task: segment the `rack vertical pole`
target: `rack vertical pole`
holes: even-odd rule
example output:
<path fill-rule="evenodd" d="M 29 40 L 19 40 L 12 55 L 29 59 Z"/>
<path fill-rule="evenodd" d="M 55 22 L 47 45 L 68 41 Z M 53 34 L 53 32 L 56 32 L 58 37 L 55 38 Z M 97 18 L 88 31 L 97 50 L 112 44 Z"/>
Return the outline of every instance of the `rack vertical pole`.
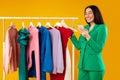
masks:
<path fill-rule="evenodd" d="M 2 36 L 3 40 L 2 38 L 3 42 L 3 59 L 4 61 L 4 56 L 5 52 L 4 54 L 4 46 L 5 48 L 4 44 L 5 46 L 4 39 L 4 33 L 5 21 L 6 20 L 2 19 Z M 3 80 L 6 80 L 5 75 L 4 68 L 3 71 Z"/>
<path fill-rule="evenodd" d="M 74 45 L 72 43 L 72 80 L 74 80 Z M 74 29 L 74 20 L 72 20 L 72 26 Z"/>

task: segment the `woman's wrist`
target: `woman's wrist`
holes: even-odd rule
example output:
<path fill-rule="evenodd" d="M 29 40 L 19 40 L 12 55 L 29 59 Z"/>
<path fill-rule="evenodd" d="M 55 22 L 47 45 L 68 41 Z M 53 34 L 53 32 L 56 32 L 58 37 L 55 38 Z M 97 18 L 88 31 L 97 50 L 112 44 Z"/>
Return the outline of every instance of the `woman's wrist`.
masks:
<path fill-rule="evenodd" d="M 89 35 L 86 36 L 87 41 L 92 37 Z"/>

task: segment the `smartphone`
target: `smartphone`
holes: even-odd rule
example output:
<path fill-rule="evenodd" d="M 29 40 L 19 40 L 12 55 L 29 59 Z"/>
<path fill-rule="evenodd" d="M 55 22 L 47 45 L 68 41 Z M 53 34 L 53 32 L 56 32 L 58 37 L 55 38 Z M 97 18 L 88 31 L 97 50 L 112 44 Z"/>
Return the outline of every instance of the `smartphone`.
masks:
<path fill-rule="evenodd" d="M 82 24 L 80 24 L 79 23 L 78 28 L 83 30 L 84 28 Z"/>

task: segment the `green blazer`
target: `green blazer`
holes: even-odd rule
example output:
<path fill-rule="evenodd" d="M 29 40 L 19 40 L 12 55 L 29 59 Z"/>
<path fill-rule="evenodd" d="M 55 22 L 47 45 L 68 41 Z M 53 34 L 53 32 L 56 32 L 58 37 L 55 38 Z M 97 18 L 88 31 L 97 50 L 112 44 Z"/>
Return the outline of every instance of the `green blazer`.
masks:
<path fill-rule="evenodd" d="M 99 24 L 95 24 L 95 25 L 91 31 L 90 30 L 89 35 L 92 37 L 87 41 L 81 34 L 78 41 L 75 35 L 71 35 L 73 36 L 70 38 L 75 47 L 79 50 L 80 50 L 80 57 L 78 67 L 80 69 L 95 71 L 101 71 L 105 70 L 104 61 L 103 63 L 102 55 L 102 51 L 104 47 L 106 41 L 107 35 L 107 27 L 103 24 L 97 25 Z M 86 27 L 85 25 L 85 29 L 89 30 L 89 26 L 90 27 L 88 24 Z"/>

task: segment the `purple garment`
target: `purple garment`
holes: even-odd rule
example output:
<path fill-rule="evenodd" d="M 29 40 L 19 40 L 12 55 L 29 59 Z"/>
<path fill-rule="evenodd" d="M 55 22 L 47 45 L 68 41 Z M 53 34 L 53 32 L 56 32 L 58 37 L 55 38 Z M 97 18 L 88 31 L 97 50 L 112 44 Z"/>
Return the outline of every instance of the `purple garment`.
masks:
<path fill-rule="evenodd" d="M 50 32 L 51 39 L 52 43 L 52 53 L 53 57 L 52 55 L 53 59 L 53 69 L 52 74 L 61 73 L 63 73 L 64 67 L 63 54 L 62 44 L 61 40 L 61 36 L 59 30 L 55 29 L 57 28 L 53 28 L 49 30 Z"/>

